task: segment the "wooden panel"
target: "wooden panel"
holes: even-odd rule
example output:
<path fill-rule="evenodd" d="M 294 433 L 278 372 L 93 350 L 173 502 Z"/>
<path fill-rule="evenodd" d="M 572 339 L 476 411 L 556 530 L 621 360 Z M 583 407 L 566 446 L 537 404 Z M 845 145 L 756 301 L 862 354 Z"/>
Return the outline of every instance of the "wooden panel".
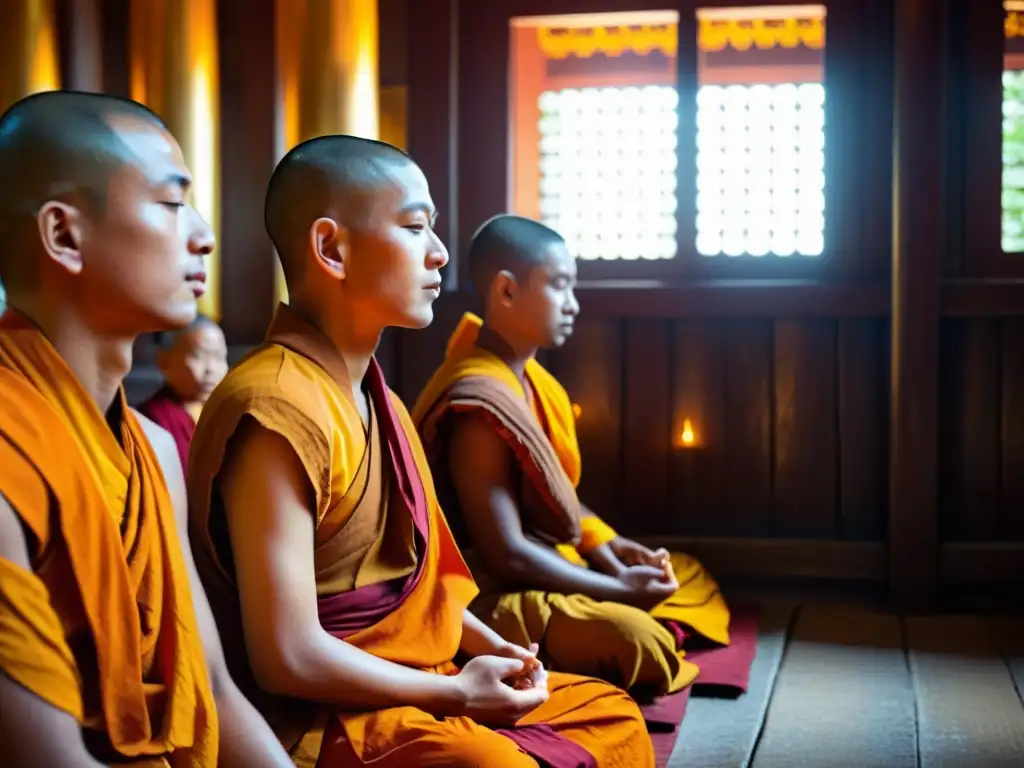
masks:
<path fill-rule="evenodd" d="M 58 45 L 58 56 L 61 75 L 61 84 L 63 89 L 97 92 L 103 92 L 103 52 L 102 13 L 99 0 L 57 0 L 54 4 L 54 11 Z"/>
<path fill-rule="evenodd" d="M 577 430 L 583 460 L 581 482 L 578 490 L 581 500 L 611 524 L 618 526 L 624 521 L 621 512 L 630 510 L 620 504 L 620 491 L 622 487 L 622 465 L 620 459 L 622 432 L 622 330 L 619 322 L 596 319 L 583 319 L 578 322 L 575 333 L 563 349 L 552 352 L 548 357 L 548 367 L 564 386 L 573 402 L 580 406 Z"/>
<path fill-rule="evenodd" d="M 1000 539 L 1024 540 L 1024 318 L 1002 319 L 1001 326 L 1001 487 L 1000 512 L 998 530 Z"/>
<path fill-rule="evenodd" d="M 837 534 L 836 518 L 837 480 L 836 331 L 835 321 L 805 321 L 781 320 L 775 324 L 774 392 L 774 505 L 773 532 L 780 536 L 830 538 Z"/>
<path fill-rule="evenodd" d="M 102 49 L 102 79 L 104 92 L 126 98 L 130 96 L 129 30 L 129 4 L 121 0 L 101 0 L 101 22 L 103 40 Z"/>
<path fill-rule="evenodd" d="M 770 532 L 772 483 L 772 322 L 767 320 L 728 320 L 723 323 L 723 358 L 725 362 L 723 473 L 726 479 L 721 513 L 723 533 L 729 535 L 764 536 Z"/>
<path fill-rule="evenodd" d="M 679 536 L 722 534 L 719 512 L 723 464 L 728 459 L 724 449 L 725 433 L 724 365 L 721 352 L 721 325 L 711 320 L 676 321 L 673 328 L 672 379 L 672 442 L 673 448 L 669 489 L 670 509 L 667 532 Z M 691 446 L 684 445 L 681 438 L 686 420 L 691 422 L 694 440 Z"/>
<path fill-rule="evenodd" d="M 218 31 L 221 54 L 221 115 L 224 140 L 221 147 L 222 209 L 220 252 L 222 315 L 221 322 L 228 342 L 234 344 L 256 344 L 263 338 L 274 310 L 276 255 L 262 223 L 266 189 L 276 163 L 277 81 L 275 50 L 275 0 L 254 0 L 243 5 L 227 0 L 218 0 Z M 233 83 L 244 83 L 246 87 L 233 87 Z"/>
<path fill-rule="evenodd" d="M 887 506 L 888 454 L 888 378 L 887 341 L 888 325 L 885 321 L 867 320 L 841 320 L 838 330 L 839 452 L 839 530 L 841 538 L 877 540 L 883 538 Z"/>
<path fill-rule="evenodd" d="M 948 351 L 945 361 L 944 391 L 941 402 L 943 473 L 940 481 L 943 487 L 943 537 L 947 540 L 989 541 L 996 536 L 999 505 L 999 350 L 998 321 L 981 317 L 950 324 L 944 346 Z"/>
<path fill-rule="evenodd" d="M 638 320 L 625 323 L 624 363 L 625 387 L 623 400 L 625 413 L 623 435 L 623 482 L 621 511 L 625 534 L 657 534 L 665 532 L 669 462 L 671 450 L 671 425 L 669 404 L 669 325 L 668 321 Z"/>

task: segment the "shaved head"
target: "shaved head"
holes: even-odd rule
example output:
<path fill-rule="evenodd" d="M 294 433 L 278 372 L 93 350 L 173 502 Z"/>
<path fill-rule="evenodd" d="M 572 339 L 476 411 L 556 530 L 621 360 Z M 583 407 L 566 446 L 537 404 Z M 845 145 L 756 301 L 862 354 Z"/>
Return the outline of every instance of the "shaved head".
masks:
<path fill-rule="evenodd" d="M 498 215 L 485 222 L 473 236 L 467 256 L 470 280 L 480 300 L 485 301 L 494 278 L 500 271 L 508 271 L 522 281 L 531 269 L 546 262 L 551 245 L 565 245 L 564 238 L 552 229 L 532 219 L 514 215 Z"/>
<path fill-rule="evenodd" d="M 197 314 L 194 320 L 182 329 L 160 333 L 159 336 L 159 345 L 162 350 L 170 350 L 180 345 L 183 340 L 192 335 L 207 328 L 213 328 L 220 329 L 219 325 L 207 315 Z"/>
<path fill-rule="evenodd" d="M 387 143 L 346 135 L 329 135 L 315 138 L 297 145 L 278 164 L 269 183 L 265 209 L 265 226 L 281 260 L 284 273 L 290 288 L 302 278 L 307 240 L 312 223 L 322 217 L 329 217 L 345 227 L 358 227 L 363 224 L 380 192 L 394 184 L 397 170 L 416 163 L 405 153 Z"/>
<path fill-rule="evenodd" d="M 79 193 L 91 205 L 103 206 L 109 177 L 124 165 L 134 160 L 133 153 L 122 140 L 115 125 L 119 119 L 135 120 L 166 130 L 164 123 L 155 113 L 139 103 L 107 95 L 67 91 L 53 91 L 30 96 L 17 102 L 0 117 L 0 220 L 0 238 L 16 245 L 0 250 L 0 277 L 10 289 L 26 277 L 27 266 L 24 255 L 25 240 L 36 228 L 34 218 L 41 207 L 49 201 L 67 199 Z"/>

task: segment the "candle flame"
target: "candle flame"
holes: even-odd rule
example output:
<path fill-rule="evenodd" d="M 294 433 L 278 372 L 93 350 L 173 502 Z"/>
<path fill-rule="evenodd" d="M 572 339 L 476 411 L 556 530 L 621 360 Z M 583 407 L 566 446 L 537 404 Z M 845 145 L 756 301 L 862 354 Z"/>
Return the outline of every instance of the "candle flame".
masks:
<path fill-rule="evenodd" d="M 582 414 L 582 407 L 577 403 L 572 403 L 572 411 L 576 420 L 579 420 Z"/>
<path fill-rule="evenodd" d="M 690 420 L 685 418 L 681 435 L 681 441 L 684 446 L 692 446 L 695 442 L 695 434 Z"/>

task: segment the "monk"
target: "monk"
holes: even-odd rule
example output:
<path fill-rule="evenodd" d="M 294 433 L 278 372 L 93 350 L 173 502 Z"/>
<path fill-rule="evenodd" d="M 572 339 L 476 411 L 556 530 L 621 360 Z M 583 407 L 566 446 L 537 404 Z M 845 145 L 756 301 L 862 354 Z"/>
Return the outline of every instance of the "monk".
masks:
<path fill-rule="evenodd" d="M 0 657 L 0 739 L 5 767 L 57 766 L 79 768 L 112 764 L 198 768 L 289 765 L 287 756 L 264 721 L 229 678 L 216 629 L 188 548 L 183 474 L 169 435 L 127 406 L 122 382 L 131 365 L 133 340 L 140 334 L 182 327 L 192 320 L 204 286 L 203 261 L 215 245 L 210 229 L 186 200 L 190 178 L 179 147 L 158 117 L 139 104 L 102 95 L 56 92 L 25 98 L 0 117 L 0 272 L 10 305 L 0 321 Z"/>
<path fill-rule="evenodd" d="M 536 350 L 559 348 L 570 335 L 580 307 L 575 296 L 576 264 L 563 239 L 550 228 L 529 219 L 504 214 L 489 221 L 474 235 L 468 255 L 471 278 L 484 307 L 484 321 L 467 313 L 450 341 L 445 359 L 415 404 L 412 416 L 422 437 L 443 504 L 482 591 L 472 607 L 476 614 L 508 641 L 520 644 L 540 643 L 543 659 L 551 669 L 601 677 L 647 697 L 676 692 L 693 681 L 699 669 L 682 658 L 681 642 L 690 629 L 717 643 L 728 644 L 729 612 L 714 581 L 693 558 L 651 550 L 618 534 L 576 497 L 581 468 L 572 405 L 564 389 L 535 359 Z"/>
<path fill-rule="evenodd" d="M 189 450 L 196 423 L 203 406 L 217 384 L 222 380 L 228 369 L 227 347 L 223 331 L 216 322 L 204 315 L 199 315 L 192 323 L 180 332 L 162 335 L 162 346 L 155 359 L 165 379 L 165 385 L 142 404 L 139 409 L 143 414 L 167 431 L 175 441 L 183 470 L 187 474 Z"/>
<path fill-rule="evenodd" d="M 496 766 L 653 766 L 653 750 L 639 710 L 626 694 L 596 679 L 546 674 L 533 649 L 506 642 L 466 610 L 478 591 L 449 532 L 416 433 L 402 404 L 388 388 L 373 354 L 385 327 L 423 328 L 431 322 L 447 253 L 434 231 L 436 213 L 424 174 L 406 154 L 386 144 L 347 136 L 324 136 L 296 146 L 281 162 L 269 182 L 265 224 L 281 258 L 291 303 L 278 308 L 264 343 L 233 368 L 205 405 L 194 436 L 189 475 L 190 513 L 197 559 L 237 674 L 298 764 L 340 768 L 370 764 L 384 768 Z"/>

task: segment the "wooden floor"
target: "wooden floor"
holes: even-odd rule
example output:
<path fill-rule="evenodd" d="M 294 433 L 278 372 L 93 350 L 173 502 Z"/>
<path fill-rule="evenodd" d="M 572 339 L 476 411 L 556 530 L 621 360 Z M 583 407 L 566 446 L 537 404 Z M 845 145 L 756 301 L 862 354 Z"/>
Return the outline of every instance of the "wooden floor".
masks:
<path fill-rule="evenodd" d="M 1024 617 L 964 615 L 904 618 L 864 606 L 849 604 L 769 602 L 764 607 L 761 637 L 747 695 L 734 701 L 693 698 L 669 765 L 673 768 L 795 767 L 994 768 L 1024 767 Z"/>

